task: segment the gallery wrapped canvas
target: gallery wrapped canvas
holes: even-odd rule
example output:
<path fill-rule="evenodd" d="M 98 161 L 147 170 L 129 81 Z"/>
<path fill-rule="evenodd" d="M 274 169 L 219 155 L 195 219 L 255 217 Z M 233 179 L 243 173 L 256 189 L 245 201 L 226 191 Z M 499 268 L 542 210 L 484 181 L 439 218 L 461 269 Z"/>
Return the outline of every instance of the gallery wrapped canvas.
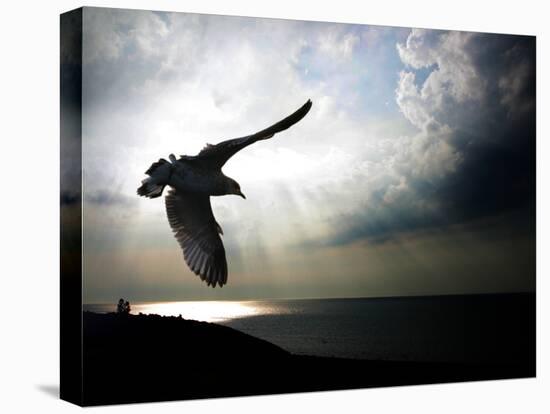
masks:
<path fill-rule="evenodd" d="M 83 7 L 61 16 L 61 398 L 81 406 L 532 377 L 536 375 L 535 345 L 536 227 L 535 37 L 530 36 L 243 17 Z"/>

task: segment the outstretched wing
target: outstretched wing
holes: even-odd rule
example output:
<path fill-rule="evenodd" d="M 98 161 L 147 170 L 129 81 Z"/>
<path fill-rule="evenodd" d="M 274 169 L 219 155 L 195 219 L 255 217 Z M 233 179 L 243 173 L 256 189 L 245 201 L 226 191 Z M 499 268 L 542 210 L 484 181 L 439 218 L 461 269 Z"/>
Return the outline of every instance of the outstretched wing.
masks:
<path fill-rule="evenodd" d="M 247 146 L 257 141 L 270 138 L 274 135 L 289 128 L 301 120 L 309 111 L 313 103 L 309 99 L 303 106 L 292 114 L 282 120 L 267 128 L 252 135 L 241 138 L 232 139 L 224 141 L 215 145 L 208 144 L 196 157 L 186 157 L 206 165 L 211 168 L 221 168 L 227 161 L 231 157 L 236 153 Z"/>
<path fill-rule="evenodd" d="M 223 243 L 219 235 L 222 231 L 213 214 L 209 196 L 193 193 L 181 193 L 172 189 L 168 192 L 165 201 L 168 220 L 178 242 L 183 251 L 184 258 L 190 269 L 209 285 L 216 286 L 223 286 L 227 281 L 227 263 Z"/>

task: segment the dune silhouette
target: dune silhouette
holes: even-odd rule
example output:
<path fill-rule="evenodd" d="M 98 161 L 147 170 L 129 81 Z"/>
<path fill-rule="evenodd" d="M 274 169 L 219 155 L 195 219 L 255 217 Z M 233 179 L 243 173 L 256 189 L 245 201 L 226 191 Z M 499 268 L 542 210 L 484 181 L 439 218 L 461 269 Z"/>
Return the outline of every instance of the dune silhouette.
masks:
<path fill-rule="evenodd" d="M 500 365 L 375 361 L 310 356 L 292 354 L 275 345 L 225 326 L 175 317 L 165 317 L 156 315 L 104 314 L 84 312 L 83 372 L 84 390 L 82 405 L 91 405 L 238 396 L 282 393 L 350 389 L 357 388 L 525 377 L 534 376 L 534 366 Z"/>

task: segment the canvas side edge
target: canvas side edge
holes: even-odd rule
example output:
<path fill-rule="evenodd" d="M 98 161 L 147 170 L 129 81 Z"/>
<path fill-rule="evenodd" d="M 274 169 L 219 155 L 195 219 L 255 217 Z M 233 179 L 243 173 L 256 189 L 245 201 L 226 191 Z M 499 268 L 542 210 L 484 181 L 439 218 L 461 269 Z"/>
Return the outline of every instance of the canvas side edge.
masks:
<path fill-rule="evenodd" d="M 63 13 L 60 17 L 60 398 L 78 405 L 82 405 L 83 386 L 82 381 L 82 220 L 82 136 L 81 132 L 82 114 L 82 8 Z"/>

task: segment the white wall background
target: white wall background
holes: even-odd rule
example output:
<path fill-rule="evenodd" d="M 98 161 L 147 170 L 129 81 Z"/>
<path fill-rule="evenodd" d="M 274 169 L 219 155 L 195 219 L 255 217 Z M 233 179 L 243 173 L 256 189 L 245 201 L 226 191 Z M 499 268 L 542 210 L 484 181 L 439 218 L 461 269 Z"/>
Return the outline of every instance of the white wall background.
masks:
<path fill-rule="evenodd" d="M 1 286 L 0 309 L 0 412 L 75 412 L 77 408 L 56 398 L 59 370 L 58 273 L 59 107 L 58 102 L 59 80 L 59 13 L 83 5 L 76 1 L 61 0 L 54 3 L 34 1 L 4 3 L 0 20 L 2 61 L 0 65 L 1 161 L 3 182 L 0 205 Z M 284 0 L 267 3 L 242 0 L 223 1 L 219 0 L 127 0 L 89 1 L 85 5 L 120 7 L 283 18 L 529 34 L 538 35 L 538 169 L 539 222 L 538 277 L 539 377 L 535 379 L 377 389 L 337 392 L 120 406 L 88 409 L 92 411 L 131 412 L 178 412 L 195 413 L 218 412 L 251 412 L 274 413 L 303 410 L 327 413 L 342 410 L 349 412 L 383 411 L 387 412 L 428 413 L 499 412 L 503 413 L 544 412 L 545 392 L 550 386 L 548 359 L 540 350 L 548 348 L 548 293 L 543 278 L 550 270 L 548 259 L 544 259 L 549 220 L 539 213 L 549 210 L 548 190 L 543 192 L 549 169 L 541 160 L 549 160 L 548 145 L 542 138 L 547 131 L 549 84 L 544 74 L 548 72 L 549 32 L 543 3 L 535 0 L 487 2 L 464 0 L 446 4 L 433 0 L 370 2 L 343 0 L 327 3 Z"/>

